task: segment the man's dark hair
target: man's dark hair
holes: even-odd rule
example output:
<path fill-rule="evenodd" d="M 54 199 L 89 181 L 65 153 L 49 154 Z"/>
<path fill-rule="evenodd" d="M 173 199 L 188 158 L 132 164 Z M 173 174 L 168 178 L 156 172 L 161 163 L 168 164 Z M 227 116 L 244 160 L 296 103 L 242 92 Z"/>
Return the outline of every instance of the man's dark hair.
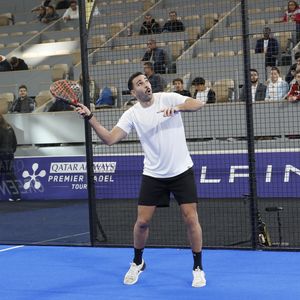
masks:
<path fill-rule="evenodd" d="M 192 85 L 205 84 L 205 79 L 201 77 L 197 77 L 192 81 Z"/>
<path fill-rule="evenodd" d="M 145 62 L 144 65 L 144 67 L 148 67 L 151 68 L 152 72 L 154 70 L 154 66 L 152 62 Z"/>
<path fill-rule="evenodd" d="M 273 70 L 277 71 L 278 74 L 280 74 L 280 69 L 278 67 L 274 66 L 272 67 L 271 68 L 271 72 Z"/>
<path fill-rule="evenodd" d="M 133 80 L 137 77 L 141 75 L 145 75 L 141 72 L 137 72 L 133 74 L 129 77 L 128 82 L 128 89 L 129 91 L 133 90 Z"/>
<path fill-rule="evenodd" d="M 183 80 L 180 78 L 175 78 L 172 83 L 173 83 L 173 86 L 177 80 L 178 81 L 182 83 L 180 84 L 183 84 Z"/>
<path fill-rule="evenodd" d="M 257 73 L 258 76 L 259 74 L 257 70 L 257 69 L 252 68 L 251 70 L 250 68 L 250 72 L 254 72 Z"/>
<path fill-rule="evenodd" d="M 16 57 L 11 57 L 10 62 L 12 66 L 13 64 L 13 66 L 17 64 L 18 62 L 18 58 Z"/>
<path fill-rule="evenodd" d="M 295 60 L 298 60 L 300 57 L 300 52 L 296 52 L 294 56 Z"/>
<path fill-rule="evenodd" d="M 76 4 L 77 6 L 77 1 L 76 0 L 72 0 L 68 3 L 71 5 L 72 4 Z"/>
<path fill-rule="evenodd" d="M 26 89 L 27 92 L 27 86 L 25 85 L 20 85 L 18 89 L 19 90 L 23 88 Z"/>

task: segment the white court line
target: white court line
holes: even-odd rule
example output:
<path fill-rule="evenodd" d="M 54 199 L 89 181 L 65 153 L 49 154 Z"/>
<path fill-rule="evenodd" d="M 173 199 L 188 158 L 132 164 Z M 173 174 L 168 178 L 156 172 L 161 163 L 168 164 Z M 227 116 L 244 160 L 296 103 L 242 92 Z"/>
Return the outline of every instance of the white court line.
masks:
<path fill-rule="evenodd" d="M 26 245 L 18 245 L 20 246 L 15 246 L 3 249 L 0 250 L 0 252 L 3 252 L 13 250 L 15 249 L 24 247 Z"/>

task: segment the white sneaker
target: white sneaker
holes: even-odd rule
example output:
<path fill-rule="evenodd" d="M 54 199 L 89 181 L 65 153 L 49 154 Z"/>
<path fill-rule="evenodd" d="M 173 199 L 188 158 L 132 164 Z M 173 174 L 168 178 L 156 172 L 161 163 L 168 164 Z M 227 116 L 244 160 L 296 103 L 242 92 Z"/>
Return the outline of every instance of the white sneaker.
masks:
<path fill-rule="evenodd" d="M 202 287 L 206 286 L 206 282 L 204 270 L 203 272 L 199 267 L 195 270 L 193 270 L 193 279 L 192 286 L 195 287 Z"/>
<path fill-rule="evenodd" d="M 142 262 L 140 265 L 136 265 L 136 264 L 132 262 L 130 265 L 130 267 L 124 278 L 124 284 L 128 285 L 132 285 L 136 283 L 138 280 L 139 276 L 145 269 L 146 265 L 143 259 Z"/>

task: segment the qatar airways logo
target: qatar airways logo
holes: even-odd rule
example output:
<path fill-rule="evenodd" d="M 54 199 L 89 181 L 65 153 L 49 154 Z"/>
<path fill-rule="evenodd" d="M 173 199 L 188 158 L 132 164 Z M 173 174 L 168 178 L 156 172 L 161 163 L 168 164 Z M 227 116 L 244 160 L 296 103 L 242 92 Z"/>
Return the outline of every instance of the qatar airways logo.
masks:
<path fill-rule="evenodd" d="M 228 178 L 225 180 L 229 183 L 234 183 L 240 178 L 245 178 L 249 177 L 249 171 L 248 173 L 249 167 L 246 165 L 240 165 L 236 166 L 230 166 Z M 211 178 L 209 170 L 207 166 L 202 166 L 201 170 L 200 179 L 200 184 L 216 184 L 220 183 L 224 179 L 218 178 Z M 291 175 L 294 174 L 300 177 L 300 169 L 287 163 L 284 168 L 284 172 L 280 174 L 284 183 L 289 183 L 291 179 Z M 271 183 L 273 175 L 273 165 L 267 165 L 264 174 L 265 183 Z M 280 175 L 277 172 L 276 176 Z"/>

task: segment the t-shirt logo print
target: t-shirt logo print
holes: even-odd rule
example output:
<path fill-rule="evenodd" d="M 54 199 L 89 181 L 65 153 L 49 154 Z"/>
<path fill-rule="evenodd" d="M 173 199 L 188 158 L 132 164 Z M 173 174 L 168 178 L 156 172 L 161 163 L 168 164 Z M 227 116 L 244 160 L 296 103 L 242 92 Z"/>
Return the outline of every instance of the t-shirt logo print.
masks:
<path fill-rule="evenodd" d="M 38 173 L 35 172 L 39 169 L 39 165 L 38 163 L 34 163 L 32 166 L 32 174 L 31 174 L 26 170 L 23 171 L 22 176 L 25 180 L 25 182 L 23 186 L 24 189 L 27 190 L 30 188 L 32 182 L 35 189 L 39 189 L 41 187 L 41 183 L 38 178 L 39 177 L 45 177 L 46 175 L 46 171 L 44 170 L 42 170 Z"/>

